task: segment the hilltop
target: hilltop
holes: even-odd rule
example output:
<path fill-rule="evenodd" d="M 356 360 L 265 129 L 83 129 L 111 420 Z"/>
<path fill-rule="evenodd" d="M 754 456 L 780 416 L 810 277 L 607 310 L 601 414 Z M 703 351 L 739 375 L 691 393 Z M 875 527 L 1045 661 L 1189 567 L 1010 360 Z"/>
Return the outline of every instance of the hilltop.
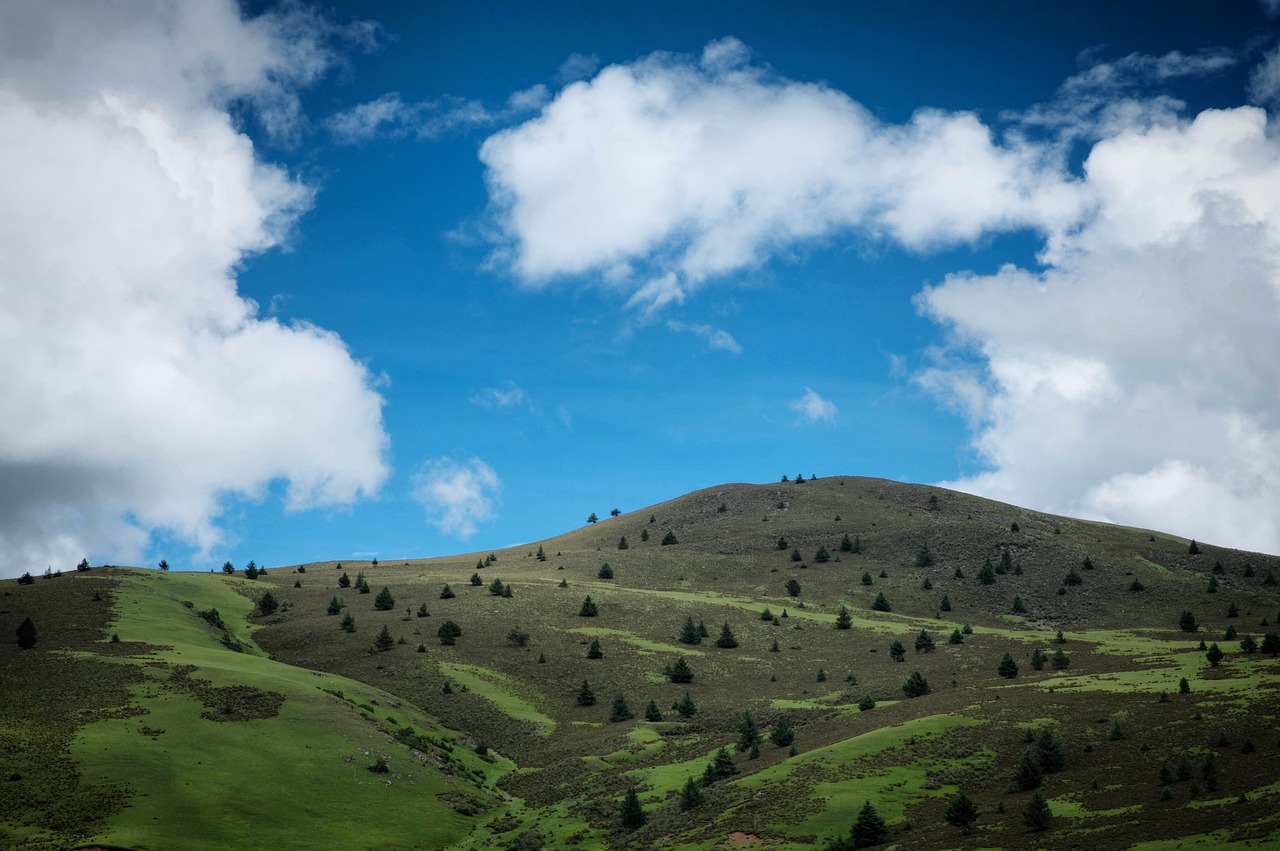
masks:
<path fill-rule="evenodd" d="M 720 844 L 799 849 L 845 836 L 867 801 L 888 824 L 889 840 L 916 847 L 1136 846 L 1140 842 L 1200 841 L 1211 847 L 1258 847 L 1280 839 L 1276 656 L 1240 646 L 1280 630 L 1279 559 L 1159 533 L 1052 516 L 941 489 L 851 476 L 761 485 L 730 484 L 609 517 L 526 547 L 392 563 L 344 561 L 273 567 L 257 578 L 103 567 L 1 587 L 0 628 L 8 636 L 29 616 L 40 634 L 35 648 L 0 645 L 0 770 L 9 778 L 0 809 L 0 839 L 15 847 L 62 847 L 93 842 L 121 847 L 716 847 Z M 734 774 L 700 788 L 704 801 L 685 810 L 680 792 L 724 747 Z M 1016 780 L 1025 755 L 1042 753 L 1048 740 L 1063 756 L 1032 790 Z M 961 789 L 978 807 L 972 829 L 960 830 L 943 817 Z M 1022 813 L 1036 793 L 1049 803 L 1048 834 L 1025 827 Z M 648 823 L 624 829 L 619 805 L 633 787 Z M 763 735 L 756 751 L 735 748 L 747 712 Z M 693 680 L 673 683 L 667 673 L 683 658 Z M 769 740 L 780 726 L 794 728 L 794 744 Z M 437 633 L 448 620 L 461 630 L 451 645 Z M 925 682 L 927 693 L 909 698 L 907 681 Z M 1205 657 L 1209 644 L 1225 652 L 1217 666 Z M 688 621 L 708 633 L 690 644 Z M 1006 653 L 1018 672 L 1001 675 Z"/>

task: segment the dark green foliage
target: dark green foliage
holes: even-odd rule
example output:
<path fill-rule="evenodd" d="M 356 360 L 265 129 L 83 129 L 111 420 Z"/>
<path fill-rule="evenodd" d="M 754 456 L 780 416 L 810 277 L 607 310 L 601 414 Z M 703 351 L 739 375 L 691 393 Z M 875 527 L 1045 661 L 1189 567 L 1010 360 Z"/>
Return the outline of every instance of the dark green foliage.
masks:
<path fill-rule="evenodd" d="M 869 711 L 875 708 L 876 704 L 875 700 L 869 695 L 865 695 L 858 701 L 858 707 L 860 711 Z"/>
<path fill-rule="evenodd" d="M 1176 777 L 1179 782 L 1183 782 L 1191 780 L 1193 776 L 1193 768 L 1185 752 L 1180 757 L 1176 772 Z"/>
<path fill-rule="evenodd" d="M 932 590 L 933 586 L 931 580 L 927 577 L 923 580 L 921 588 L 926 591 Z"/>
<path fill-rule="evenodd" d="M 1024 823 L 1030 830 L 1040 832 L 1048 829 L 1052 821 L 1052 812 L 1048 804 L 1041 794 L 1035 793 L 1025 806 L 1022 815 Z"/>
<path fill-rule="evenodd" d="M 679 803 L 681 811 L 689 811 L 695 809 L 703 804 L 705 800 L 705 796 L 699 784 L 690 776 L 679 792 Z"/>
<path fill-rule="evenodd" d="M 912 673 L 903 686 L 903 691 L 907 698 L 912 698 L 927 695 L 930 691 L 930 687 L 926 679 L 917 671 Z"/>
<path fill-rule="evenodd" d="M 739 773 L 726 747 L 722 747 L 714 755 L 711 762 L 705 768 L 702 779 L 702 786 L 708 786 Z"/>
<path fill-rule="evenodd" d="M 649 533 L 647 529 L 643 529 L 641 533 L 641 538 L 642 542 L 647 542 L 649 539 Z"/>
<path fill-rule="evenodd" d="M 959 645 L 964 643 L 964 638 L 960 628 L 955 628 L 948 639 L 948 643 L 952 645 Z"/>
<path fill-rule="evenodd" d="M 678 540 L 673 531 L 668 531 L 661 541 L 661 545 L 666 546 L 678 544 Z"/>
<path fill-rule="evenodd" d="M 262 615 L 269 615 L 275 612 L 279 607 L 279 602 L 270 591 L 266 591 L 258 600 L 257 606 Z"/>
<path fill-rule="evenodd" d="M 1050 729 L 1044 728 L 1037 739 L 1035 749 L 1035 755 L 1042 769 L 1047 773 L 1055 773 L 1065 768 L 1065 757 L 1056 738 Z"/>
<path fill-rule="evenodd" d="M 1011 555 L 1007 547 L 1002 548 L 1000 562 L 995 572 L 1002 574 L 1009 572 L 1013 569 L 1013 563 Z"/>
<path fill-rule="evenodd" d="M 596 697 L 585 678 L 576 696 L 576 705 L 580 707 L 587 707 L 596 704 Z"/>
<path fill-rule="evenodd" d="M 869 586 L 873 584 L 874 580 L 869 572 L 864 572 L 860 582 L 865 586 Z"/>
<path fill-rule="evenodd" d="M 621 536 L 617 545 L 617 550 L 625 550 L 629 548 L 629 545 L 627 541 L 625 536 Z"/>
<path fill-rule="evenodd" d="M 1201 553 L 1200 549 L 1195 539 L 1192 539 L 1189 545 L 1188 550 L 1188 554 L 1197 555 Z"/>
<path fill-rule="evenodd" d="M 598 609 L 592 598 L 588 595 L 583 602 L 578 613 L 580 617 L 596 617 L 598 614 Z"/>
<path fill-rule="evenodd" d="M 1076 586 L 1083 583 L 1083 578 L 1079 572 L 1073 567 L 1063 579 L 1063 583 L 1068 586 Z"/>
<path fill-rule="evenodd" d="M 663 716 L 659 708 L 654 700 L 650 700 L 645 709 L 645 720 L 651 722 L 659 722 L 663 721 Z"/>
<path fill-rule="evenodd" d="M 940 611 L 947 612 L 952 611 L 952 605 L 948 595 L 944 594 L 939 607 Z"/>
<path fill-rule="evenodd" d="M 1013 782 L 1016 788 L 1023 791 L 1027 791 L 1037 788 L 1043 781 L 1043 769 L 1036 757 L 1029 751 L 1022 756 L 1014 775 Z"/>
<path fill-rule="evenodd" d="M 784 587 L 788 595 L 792 597 L 798 597 L 801 592 L 801 587 L 797 580 L 792 578 L 785 583 Z"/>
<path fill-rule="evenodd" d="M 954 826 L 966 830 L 976 821 L 978 814 L 976 806 L 963 790 L 960 790 L 957 795 L 948 806 L 944 813 L 945 821 Z"/>
<path fill-rule="evenodd" d="M 690 645 L 696 645 L 700 644 L 702 640 L 702 636 L 690 616 L 686 621 L 678 640 L 682 643 Z"/>
<path fill-rule="evenodd" d="M 803 557 L 798 547 L 793 549 L 790 557 L 792 562 L 799 562 L 803 560 Z"/>
<path fill-rule="evenodd" d="M 1198 631 L 1198 624 L 1193 614 L 1188 610 L 1184 609 L 1181 613 L 1179 620 L 1179 626 L 1182 631 L 1192 633 Z"/>
<path fill-rule="evenodd" d="M 1217 667 L 1225 655 L 1219 647 L 1217 643 L 1213 643 L 1208 649 L 1206 653 L 1206 657 L 1212 667 Z"/>
<path fill-rule="evenodd" d="M 1034 651 L 1031 658 L 1031 664 L 1034 670 L 1041 671 L 1048 660 L 1048 657 L 1038 646 Z"/>
<path fill-rule="evenodd" d="M 1239 614 L 1239 608 L 1233 601 L 1229 606 L 1227 612 L 1227 618 L 1238 618 Z"/>
<path fill-rule="evenodd" d="M 965 575 L 962 569 L 958 565 L 953 573 L 953 579 L 961 580 L 965 578 Z"/>
<path fill-rule="evenodd" d="M 922 629 L 916 638 L 914 645 L 916 652 L 932 653 L 935 648 L 935 641 L 927 631 Z"/>
<path fill-rule="evenodd" d="M 1229 641 L 1237 638 L 1237 631 L 1234 625 L 1229 625 L 1224 633 L 1223 639 Z"/>
<path fill-rule="evenodd" d="M 1260 646 L 1261 652 L 1273 656 L 1280 654 L 1280 635 L 1274 632 L 1270 632 L 1265 634 Z"/>
<path fill-rule="evenodd" d="M 995 583 L 995 571 L 989 559 L 978 572 L 977 577 L 980 583 L 984 585 L 991 585 Z"/>
<path fill-rule="evenodd" d="M 664 675 L 668 678 L 670 682 L 683 684 L 692 682 L 694 676 L 693 672 L 686 659 L 682 656 L 673 663 L 668 664 L 664 669 Z"/>
<path fill-rule="evenodd" d="M 603 658 L 604 655 L 602 649 L 598 640 L 593 640 L 587 652 L 586 657 L 589 659 L 598 659 Z"/>
<path fill-rule="evenodd" d="M 850 552 L 854 554 L 860 554 L 863 550 L 861 542 L 859 536 L 855 535 Z"/>
<path fill-rule="evenodd" d="M 770 652 L 780 652 L 780 647 L 776 639 L 772 644 L 770 648 Z"/>
<path fill-rule="evenodd" d="M 639 801 L 635 787 L 630 787 L 627 791 L 621 806 L 621 824 L 625 830 L 636 830 L 647 822 L 647 817 Z"/>
<path fill-rule="evenodd" d="M 536 559 L 541 562 L 546 562 L 547 557 L 544 550 L 542 546 L 540 545 L 535 555 Z"/>
<path fill-rule="evenodd" d="M 1086 570 L 1093 570 L 1094 566 L 1092 562 L 1090 557 L 1086 556 L 1083 560 L 1081 566 Z"/>
<path fill-rule="evenodd" d="M 820 667 L 816 676 L 816 682 L 825 682 L 827 679 L 827 674 L 824 669 Z"/>
<path fill-rule="evenodd" d="M 853 547 L 852 542 L 847 533 L 842 538 L 839 547 L 842 552 L 853 552 Z"/>
<path fill-rule="evenodd" d="M 616 508 L 611 509 L 610 514 L 611 517 L 618 517 L 621 513 L 620 509 Z"/>
<path fill-rule="evenodd" d="M 847 630 L 851 628 L 852 624 L 852 618 L 850 613 L 846 606 L 842 605 L 838 614 L 835 624 L 835 628 L 839 630 Z"/>
<path fill-rule="evenodd" d="M 610 565 L 607 563 L 602 564 L 598 571 L 598 578 L 603 579 L 614 579 L 614 572 Z"/>
<path fill-rule="evenodd" d="M 776 548 L 780 551 L 784 551 L 790 546 L 785 537 L 780 536 L 777 540 L 776 544 Z"/>
<path fill-rule="evenodd" d="M 227 575 L 233 574 L 235 570 L 233 564 L 229 561 L 224 563 L 222 568 L 222 572 Z"/>
<path fill-rule="evenodd" d="M 739 753 L 747 752 L 761 740 L 761 734 L 751 713 L 748 709 L 744 714 L 738 726 L 739 737 L 736 746 Z"/>
<path fill-rule="evenodd" d="M 1111 741 L 1119 741 L 1125 738 L 1123 731 L 1118 721 L 1115 721 L 1108 734 L 1108 739 Z"/>
<path fill-rule="evenodd" d="M 587 522 L 591 524 L 598 522 L 598 516 L 593 512 L 587 517 Z"/>
<path fill-rule="evenodd" d="M 632 719 L 635 715 L 631 712 L 623 694 L 618 694 L 613 702 L 610 715 L 610 722 L 617 723 Z"/>
<path fill-rule="evenodd" d="M 251 560 L 246 567 L 244 572 L 246 577 L 252 580 L 256 580 L 260 573 L 265 573 L 265 571 L 259 571 L 259 570 L 255 562 Z"/>
<path fill-rule="evenodd" d="M 868 848 L 885 843 L 889 837 L 888 826 L 868 800 L 859 813 L 847 839 L 842 838 L 828 844 L 828 848 L 844 851 L 848 849 Z"/>
<path fill-rule="evenodd" d="M 727 622 L 725 622 L 720 635 L 715 642 L 716 647 L 727 649 L 737 647 L 738 643 L 731 630 Z"/>
<path fill-rule="evenodd" d="M 351 583 L 348 576 L 344 571 L 339 578 L 338 583 L 338 587 L 342 588 L 346 588 L 350 587 Z"/>
<path fill-rule="evenodd" d="M 387 611 L 393 609 L 395 604 L 395 599 L 391 594 L 388 588 L 385 586 L 375 598 L 375 609 Z"/>
<path fill-rule="evenodd" d="M 820 547 L 815 553 L 814 558 L 815 563 L 825 563 L 830 561 L 830 554 L 824 547 Z"/>
<path fill-rule="evenodd" d="M 770 733 L 769 740 L 772 744 L 778 747 L 786 747 L 792 745 L 795 739 L 795 731 L 787 718 L 783 715 L 775 724 Z"/>
<path fill-rule="evenodd" d="M 930 511 L 934 511 L 938 510 L 939 506 L 939 502 L 936 494 L 930 494 L 928 500 L 927 506 Z"/>
<path fill-rule="evenodd" d="M 451 599 L 457 596 L 456 594 L 447 583 L 442 589 L 439 595 L 440 599 Z M 477 580 L 479 578 L 477 574 L 476 576 Z"/>
<path fill-rule="evenodd" d="M 1016 678 L 1018 674 L 1018 666 L 1009 653 L 1005 653 L 997 669 L 1000 676 L 1008 679 Z"/>
<path fill-rule="evenodd" d="M 354 617 L 351 613 L 347 613 L 343 618 L 340 625 L 343 630 L 349 633 L 354 633 L 356 628 Z"/>
<path fill-rule="evenodd" d="M 339 614 L 343 606 L 340 600 L 334 595 L 328 605 L 327 610 L 327 615 L 335 615 Z"/>
<path fill-rule="evenodd" d="M 1220 586 L 1216 576 L 1211 574 L 1205 590 L 1209 593 L 1217 593 Z"/>
<path fill-rule="evenodd" d="M 697 707 L 687 690 L 683 697 L 674 702 L 672 707 L 682 718 L 687 719 L 692 718 L 697 712 Z"/>
<path fill-rule="evenodd" d="M 478 572 L 473 572 L 473 574 L 469 580 L 469 584 L 474 587 L 478 587 L 483 585 L 483 581 Z"/>
<path fill-rule="evenodd" d="M 1062 670 L 1068 668 L 1070 664 L 1070 658 L 1059 646 L 1055 651 L 1052 657 L 1052 665 L 1055 670 Z"/>
<path fill-rule="evenodd" d="M 1055 638 L 1055 642 L 1060 644 L 1065 643 L 1066 639 L 1063 632 L 1060 628 L 1056 633 Z"/>
<path fill-rule="evenodd" d="M 390 634 L 388 627 L 384 625 L 375 640 L 375 648 L 380 651 L 385 651 L 391 649 L 395 643 L 394 637 Z"/>
<path fill-rule="evenodd" d="M 517 629 L 512 629 L 507 635 L 508 642 L 519 647 L 523 647 L 527 645 L 530 639 L 529 633 L 525 631 Z"/>
<path fill-rule="evenodd" d="M 1132 592 L 1140 592 L 1145 590 L 1145 586 L 1136 578 L 1130 583 L 1129 590 Z"/>
<path fill-rule="evenodd" d="M 1015 595 L 1011 607 L 1011 612 L 1015 614 L 1022 614 L 1026 612 L 1026 609 L 1020 595 Z"/>
<path fill-rule="evenodd" d="M 1182 677 L 1179 682 L 1179 692 L 1182 694 L 1187 694 L 1191 691 L 1189 682 L 1186 677 Z"/>
<path fill-rule="evenodd" d="M 426 603 L 422 603 L 416 613 L 416 617 L 420 618 L 424 618 L 429 617 L 429 612 L 425 604 Z"/>
<path fill-rule="evenodd" d="M 879 578 L 883 579 L 887 579 L 888 577 L 887 571 L 882 569 L 879 574 Z"/>
<path fill-rule="evenodd" d="M 936 562 L 926 543 L 918 551 L 915 558 L 914 563 L 916 567 L 927 567 L 931 566 Z"/>
<path fill-rule="evenodd" d="M 461 627 L 451 620 L 446 620 L 437 630 L 438 637 L 442 645 L 455 645 L 457 639 L 462 633 Z"/>
<path fill-rule="evenodd" d="M 17 579 L 17 584 L 22 585 L 29 585 L 34 584 L 35 580 L 34 576 L 28 571 Z"/>
<path fill-rule="evenodd" d="M 25 617 L 16 630 L 17 642 L 20 649 L 29 649 L 35 646 L 37 639 L 37 631 L 30 617 Z"/>
<path fill-rule="evenodd" d="M 767 606 L 760 615 L 760 620 L 765 621 L 771 621 L 775 618 L 770 609 Z"/>
<path fill-rule="evenodd" d="M 897 662 L 902 662 L 904 659 L 905 649 L 900 640 L 895 639 L 891 643 L 889 649 L 890 655 L 893 660 Z"/>
<path fill-rule="evenodd" d="M 702 620 L 700 620 L 698 624 L 698 630 L 701 637 L 705 638 L 709 637 L 709 632 Z M 786 613 L 784 609 L 783 617 L 786 617 Z"/>
<path fill-rule="evenodd" d="M 892 611 L 892 606 L 883 592 L 879 592 L 873 602 L 872 607 L 873 610 L 887 613 Z"/>
<path fill-rule="evenodd" d="M 495 578 L 488 588 L 490 595 L 495 596 L 502 596 L 504 587 L 504 585 L 499 578 Z"/>
<path fill-rule="evenodd" d="M 508 599 L 513 598 L 513 589 L 512 584 L 508 583 L 503 586 L 501 597 Z"/>

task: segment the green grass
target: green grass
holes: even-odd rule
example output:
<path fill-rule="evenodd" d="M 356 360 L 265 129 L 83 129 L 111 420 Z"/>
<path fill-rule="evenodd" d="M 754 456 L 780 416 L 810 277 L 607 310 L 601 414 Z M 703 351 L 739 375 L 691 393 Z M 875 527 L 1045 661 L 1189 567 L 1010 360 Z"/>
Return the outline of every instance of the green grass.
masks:
<path fill-rule="evenodd" d="M 440 664 L 440 671 L 451 679 L 466 687 L 473 693 L 490 702 L 508 717 L 535 725 L 535 735 L 546 737 L 555 731 L 557 721 L 537 710 L 534 703 L 517 694 L 518 685 L 501 673 L 481 666 L 444 662 Z"/>

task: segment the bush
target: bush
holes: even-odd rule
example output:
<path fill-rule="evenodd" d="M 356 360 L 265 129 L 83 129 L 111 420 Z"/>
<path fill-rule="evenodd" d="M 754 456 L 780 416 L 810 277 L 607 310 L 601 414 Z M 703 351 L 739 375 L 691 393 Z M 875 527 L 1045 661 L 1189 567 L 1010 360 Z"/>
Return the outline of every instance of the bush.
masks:
<path fill-rule="evenodd" d="M 645 720 L 651 722 L 659 722 L 663 721 L 662 713 L 654 700 L 650 700 L 645 709 Z"/>
<path fill-rule="evenodd" d="M 473 574 L 469 580 L 469 584 L 474 587 L 479 587 L 483 585 L 483 581 L 478 572 L 473 572 Z"/>
<path fill-rule="evenodd" d="M 35 580 L 31 573 L 27 571 L 17 580 L 17 584 L 22 585 L 29 585 L 34 584 Z"/>
<path fill-rule="evenodd" d="M 945 820 L 954 826 L 967 830 L 976 820 L 978 813 L 976 806 L 963 790 L 960 790 L 957 795 L 952 801 L 944 813 Z"/>
<path fill-rule="evenodd" d="M 461 627 L 451 620 L 446 620 L 437 630 L 438 637 L 442 645 L 454 645 L 462 633 Z"/>
<path fill-rule="evenodd" d="M 1198 631 L 1198 624 L 1193 614 L 1188 610 L 1184 609 L 1181 613 L 1179 619 L 1179 626 L 1182 631 L 1192 633 Z"/>
<path fill-rule="evenodd" d="M 37 638 L 37 632 L 30 617 L 26 617 L 17 628 L 16 633 L 18 646 L 22 649 L 29 649 L 35 646 Z"/>
<path fill-rule="evenodd" d="M 681 789 L 679 796 L 679 803 L 681 811 L 688 811 L 696 808 L 702 805 L 705 800 L 705 796 L 700 787 L 693 777 L 689 777 L 684 785 Z"/>
<path fill-rule="evenodd" d="M 703 636 L 689 616 L 683 628 L 678 639 L 681 643 L 691 645 L 697 645 L 701 643 Z"/>
<path fill-rule="evenodd" d="M 858 707 L 860 711 L 869 711 L 875 708 L 876 704 L 875 700 L 869 695 L 865 695 L 858 701 Z"/>
<path fill-rule="evenodd" d="M 776 746 L 781 747 L 786 747 L 792 745 L 795 739 L 795 731 L 787 718 L 783 715 L 775 724 L 770 733 L 769 741 Z"/>
<path fill-rule="evenodd" d="M 340 613 L 343 606 L 340 600 L 334 594 L 326 610 L 328 615 L 336 615 Z"/>
<path fill-rule="evenodd" d="M 618 694 L 613 703 L 609 720 L 614 723 L 630 720 L 634 717 L 625 699 L 624 695 Z"/>
<path fill-rule="evenodd" d="M 683 697 L 674 702 L 672 707 L 680 716 L 686 720 L 694 716 L 697 712 L 697 707 L 687 690 Z"/>
<path fill-rule="evenodd" d="M 504 589 L 504 585 L 499 578 L 495 578 L 489 587 L 489 593 L 493 596 L 502 596 Z"/>
<path fill-rule="evenodd" d="M 917 553 L 914 563 L 916 567 L 927 567 L 932 566 L 935 562 L 934 557 L 928 548 L 927 544 L 924 544 Z"/>
<path fill-rule="evenodd" d="M 935 648 L 935 642 L 926 630 L 922 629 L 916 639 L 914 644 L 916 652 L 922 651 L 926 653 L 931 653 Z"/>
<path fill-rule="evenodd" d="M 508 642 L 518 647 L 525 647 L 528 643 L 530 639 L 529 633 L 523 630 L 513 629 L 508 633 L 507 638 Z"/>
<path fill-rule="evenodd" d="M 262 615 L 269 615 L 275 612 L 279 607 L 279 602 L 270 591 L 266 591 L 258 600 L 257 606 Z"/>
<path fill-rule="evenodd" d="M 426 603 L 422 603 L 416 613 L 416 617 L 420 618 L 424 618 L 429 617 L 429 612 L 425 604 Z"/>
<path fill-rule="evenodd" d="M 788 595 L 792 597 L 798 597 L 801 592 L 801 587 L 797 580 L 793 578 L 787 581 L 784 587 Z"/>
<path fill-rule="evenodd" d="M 598 571 L 598 578 L 603 579 L 614 579 L 614 574 L 613 570 L 607 562 L 601 565 Z"/>
<path fill-rule="evenodd" d="M 617 549 L 621 550 L 625 550 L 629 548 L 629 544 L 628 544 L 625 536 L 621 536 L 617 545 Z"/>
<path fill-rule="evenodd" d="M 913 698 L 926 695 L 930 692 L 930 687 L 926 679 L 918 672 L 913 672 L 904 684 L 903 689 L 904 694 L 909 698 Z"/>
<path fill-rule="evenodd" d="M 800 562 L 803 560 L 803 556 L 797 547 L 793 549 L 790 557 L 792 562 Z"/>
<path fill-rule="evenodd" d="M 646 824 L 647 818 L 637 796 L 635 787 L 629 787 L 621 806 L 621 822 L 623 827 L 628 830 L 634 830 Z"/>
<path fill-rule="evenodd" d="M 668 531 L 661 541 L 661 545 L 666 546 L 678 544 L 678 540 L 673 531 Z"/>
<path fill-rule="evenodd" d="M 1040 794 L 1036 793 L 1027 803 L 1023 811 L 1023 822 L 1030 829 L 1037 832 L 1047 830 L 1052 820 L 1052 812 L 1048 804 Z"/>
<path fill-rule="evenodd" d="M 351 583 L 347 573 L 343 572 L 339 578 L 338 583 L 338 587 L 342 588 L 346 588 L 350 587 Z"/>
<path fill-rule="evenodd" d="M 824 547 L 820 547 L 815 553 L 814 558 L 815 563 L 827 563 L 830 559 L 830 554 Z"/>
<path fill-rule="evenodd" d="M 451 589 L 450 585 L 445 584 L 439 595 L 440 599 L 451 599 L 456 597 L 456 593 Z M 479 578 L 477 574 L 476 578 Z"/>

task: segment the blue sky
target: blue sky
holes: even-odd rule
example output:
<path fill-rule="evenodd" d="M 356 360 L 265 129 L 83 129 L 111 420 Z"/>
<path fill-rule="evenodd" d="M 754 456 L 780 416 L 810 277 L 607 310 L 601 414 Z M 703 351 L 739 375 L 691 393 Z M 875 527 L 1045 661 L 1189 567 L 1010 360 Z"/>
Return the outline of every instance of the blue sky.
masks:
<path fill-rule="evenodd" d="M 1160 528 L 1218 543 L 1280 552 L 1280 401 L 1276 398 L 1280 304 L 1280 59 L 1274 3 L 1196 3 L 544 3 L 149 3 L 8 6 L 0 19 L 0 153 L 10 165 L 0 187 L 0 388 L 15 415 L 0 431 L 0 575 L 106 561 L 195 567 L 369 557 L 386 560 L 494 548 L 554 535 L 615 507 L 627 511 L 717 483 L 845 473 L 942 484 L 1043 510 Z"/>

